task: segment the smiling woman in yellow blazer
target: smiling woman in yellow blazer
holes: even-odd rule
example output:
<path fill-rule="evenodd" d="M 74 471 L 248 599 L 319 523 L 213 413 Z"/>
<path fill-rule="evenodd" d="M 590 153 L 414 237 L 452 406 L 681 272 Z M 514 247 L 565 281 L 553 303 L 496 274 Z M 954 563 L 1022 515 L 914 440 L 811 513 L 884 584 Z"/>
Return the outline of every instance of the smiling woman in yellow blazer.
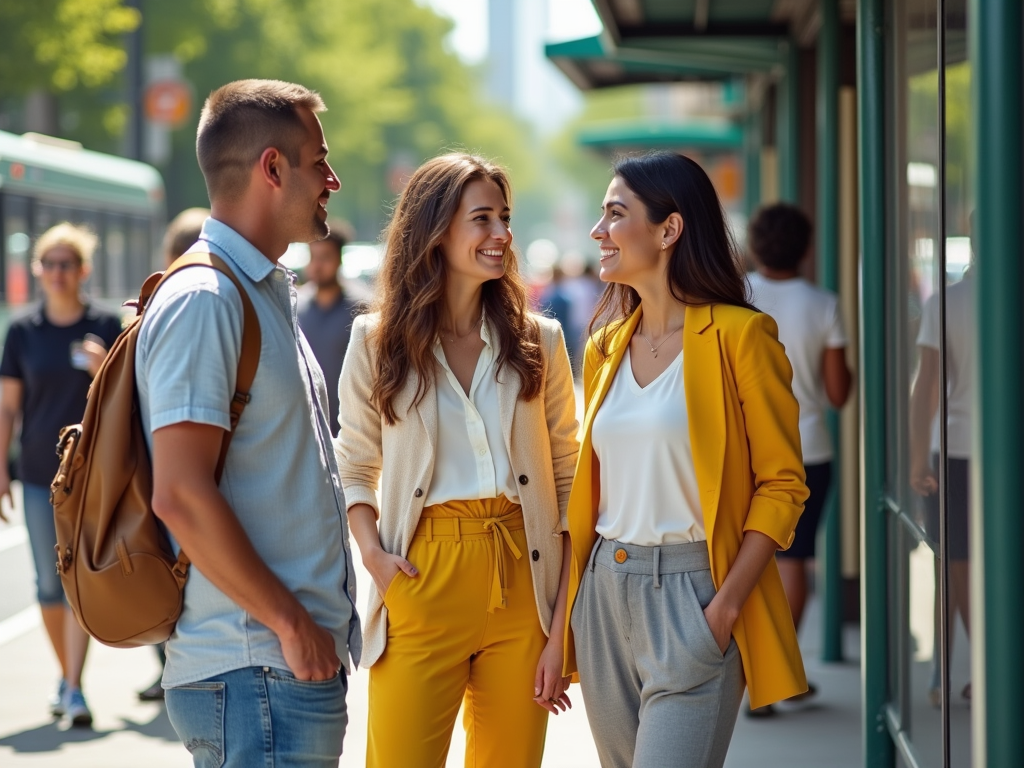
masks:
<path fill-rule="evenodd" d="M 798 407 L 790 388 L 792 373 L 773 320 L 751 307 L 713 186 L 699 165 L 679 154 L 658 153 L 619 161 L 592 236 L 601 245 L 601 279 L 611 284 L 595 316 L 609 322 L 588 343 L 584 364 L 585 417 L 578 464 L 567 512 L 572 549 L 568 600 L 572 621 L 566 632 L 565 672 L 580 674 L 587 709 L 603 766 L 720 766 L 724 761 L 745 682 L 752 706 L 761 706 L 806 691 L 806 679 L 789 609 L 773 555 L 789 546 L 807 495 L 798 432 Z"/>

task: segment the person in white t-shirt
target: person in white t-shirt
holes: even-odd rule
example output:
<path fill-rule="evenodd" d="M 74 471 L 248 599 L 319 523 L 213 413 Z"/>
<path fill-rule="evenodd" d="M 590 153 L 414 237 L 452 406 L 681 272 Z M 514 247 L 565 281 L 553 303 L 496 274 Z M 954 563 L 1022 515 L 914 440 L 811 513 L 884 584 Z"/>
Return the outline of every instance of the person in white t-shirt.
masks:
<path fill-rule="evenodd" d="M 976 313 L 975 309 L 973 269 L 968 269 L 961 280 L 945 288 L 946 302 L 947 461 L 946 465 L 949 568 L 949 620 L 951 629 L 958 613 L 966 631 L 970 635 L 969 583 L 970 475 L 973 372 L 975 364 Z M 920 360 L 910 400 L 910 485 L 925 500 L 925 530 L 931 540 L 938 543 L 940 512 L 937 474 L 940 458 L 938 405 L 941 374 L 939 351 L 941 328 L 937 292 L 925 302 L 917 342 Z M 933 706 L 941 706 L 938 656 L 935 652 L 928 696 Z M 971 686 L 969 682 L 960 693 L 964 699 L 971 699 Z M 936 604 L 936 623 L 940 614 Z"/>
<path fill-rule="evenodd" d="M 779 336 L 793 368 L 793 391 L 800 405 L 800 431 L 807 482 L 811 493 L 797 527 L 795 540 L 789 550 L 777 552 L 777 560 L 795 625 L 799 629 L 806 602 L 808 585 L 807 568 L 815 553 L 816 533 L 832 476 L 833 442 L 825 417 L 828 407 L 841 408 L 848 398 L 852 377 L 846 361 L 847 340 L 836 295 L 813 285 L 800 275 L 799 266 L 808 253 L 812 231 L 811 222 L 796 206 L 780 203 L 760 208 L 748 227 L 748 246 L 757 265 L 757 271 L 748 275 L 753 304 L 773 317 L 779 327 Z M 814 685 L 803 696 L 814 695 Z"/>

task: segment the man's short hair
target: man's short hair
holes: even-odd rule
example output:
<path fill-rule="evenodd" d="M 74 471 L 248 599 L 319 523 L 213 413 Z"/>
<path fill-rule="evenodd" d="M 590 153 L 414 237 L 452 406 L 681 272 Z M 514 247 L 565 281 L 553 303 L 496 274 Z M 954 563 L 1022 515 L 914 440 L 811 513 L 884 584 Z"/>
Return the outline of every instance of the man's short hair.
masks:
<path fill-rule="evenodd" d="M 796 206 L 784 203 L 777 203 L 760 208 L 756 213 L 748 228 L 748 245 L 756 261 L 770 269 L 789 271 L 797 269 L 808 249 L 812 232 L 812 225 L 808 217 Z"/>
<path fill-rule="evenodd" d="M 197 136 L 197 158 L 206 183 L 210 199 L 237 200 L 247 189 L 252 168 L 266 149 L 272 147 L 278 149 L 292 166 L 298 165 L 301 146 L 306 137 L 306 130 L 297 108 L 306 108 L 315 113 L 325 111 L 326 107 L 319 94 L 297 84 L 280 81 L 248 79 L 228 83 L 210 94 L 205 103 L 200 118 Z"/>
<path fill-rule="evenodd" d="M 180 213 L 168 224 L 163 241 L 163 256 L 168 263 L 182 255 L 198 240 L 204 223 L 211 213 L 208 208 L 188 208 Z"/>
<path fill-rule="evenodd" d="M 340 258 L 343 248 L 354 239 L 354 230 L 349 222 L 339 219 L 329 219 L 328 224 L 330 231 L 324 241 L 330 243 L 336 247 Z"/>

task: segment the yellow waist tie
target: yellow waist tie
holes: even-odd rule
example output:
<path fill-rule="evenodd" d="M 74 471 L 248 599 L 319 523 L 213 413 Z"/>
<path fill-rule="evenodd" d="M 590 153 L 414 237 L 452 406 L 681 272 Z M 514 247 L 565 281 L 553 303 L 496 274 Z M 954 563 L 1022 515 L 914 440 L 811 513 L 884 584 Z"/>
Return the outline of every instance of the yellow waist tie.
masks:
<path fill-rule="evenodd" d="M 489 600 L 488 612 L 507 607 L 507 590 L 505 552 L 506 547 L 517 560 L 523 557 L 511 534 L 511 530 L 523 530 L 525 526 L 520 506 L 502 497 L 492 500 L 448 502 L 424 508 L 415 535 L 426 537 L 427 541 L 441 540 L 458 541 L 491 537 L 494 545 L 495 564 Z M 500 514 L 493 513 L 511 510 Z"/>

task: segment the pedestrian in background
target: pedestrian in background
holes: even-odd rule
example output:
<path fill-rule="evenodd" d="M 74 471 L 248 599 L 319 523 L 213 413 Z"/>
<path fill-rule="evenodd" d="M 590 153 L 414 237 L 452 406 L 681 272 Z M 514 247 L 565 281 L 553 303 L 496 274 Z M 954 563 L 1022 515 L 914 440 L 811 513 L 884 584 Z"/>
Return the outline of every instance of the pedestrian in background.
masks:
<path fill-rule="evenodd" d="M 183 254 L 199 240 L 203 226 L 210 213 L 208 208 L 193 207 L 182 211 L 168 224 L 162 243 L 162 255 L 165 268 L 169 268 L 174 261 Z M 160 672 L 155 681 L 137 694 L 140 701 L 160 701 L 164 699 L 164 691 L 162 685 L 163 668 L 166 662 L 166 656 L 163 644 L 154 646 L 160 665 Z"/>
<path fill-rule="evenodd" d="M 810 250 L 812 223 L 796 206 L 780 202 L 760 209 L 748 226 L 748 246 L 758 270 L 748 276 L 753 302 L 760 310 L 771 315 L 778 325 L 779 338 L 793 367 L 793 390 L 800 407 L 800 434 L 806 482 L 810 493 L 796 529 L 795 539 L 789 548 L 777 553 L 778 565 L 796 629 L 800 628 L 808 593 L 808 568 L 813 566 L 818 527 L 832 480 L 833 437 L 825 420 L 828 407 L 841 408 L 849 396 L 852 376 L 846 362 L 847 340 L 836 295 L 813 285 L 801 276 L 798 269 Z M 818 692 L 814 684 L 809 684 L 808 691 L 793 698 L 789 703 L 801 703 Z M 771 706 L 749 711 L 754 716 L 773 714 Z"/>
<path fill-rule="evenodd" d="M 566 277 L 560 265 L 555 264 L 552 269 L 550 282 L 545 286 L 538 303 L 540 311 L 556 320 L 562 328 L 569 356 L 574 369 L 577 367 L 578 353 L 576 342 L 577 337 L 573 334 L 571 320 L 572 302 L 565 288 L 566 282 Z"/>
<path fill-rule="evenodd" d="M 21 420 L 21 452 L 16 471 L 22 483 L 25 521 L 37 576 L 37 599 L 40 604 L 44 626 L 61 668 L 61 679 L 50 704 L 52 714 L 74 725 L 89 726 L 93 719 L 81 689 L 81 678 L 89 639 L 66 604 L 62 584 L 55 568 L 56 531 L 49 487 L 59 467 L 55 447 L 60 429 L 83 419 L 89 385 L 121 329 L 119 316 L 88 303 L 82 288 L 90 273 L 97 238 L 90 230 L 63 222 L 44 233 L 35 244 L 31 269 L 42 292 L 42 301 L 9 327 L 0 364 L 0 449 L 6 457 L 19 416 Z M 0 463 L 0 499 L 12 500 L 6 459 Z M 6 518 L 0 502 L 0 518 Z"/>
<path fill-rule="evenodd" d="M 789 546 L 807 494 L 800 451 L 797 404 L 790 387 L 792 373 L 773 320 L 747 302 L 746 286 L 714 187 L 698 164 L 680 154 L 661 152 L 619 161 L 591 236 L 601 244 L 601 279 L 609 284 L 594 321 L 608 324 L 592 333 L 585 354 L 583 381 L 587 416 L 568 512 L 572 557 L 565 673 L 579 671 L 588 716 L 603 768 L 654 766 L 720 768 L 724 763 L 746 682 L 753 705 L 762 706 L 807 690 L 801 656 L 774 554 Z"/>
<path fill-rule="evenodd" d="M 971 475 L 974 371 L 976 366 L 977 322 L 974 270 L 977 254 L 972 250 L 969 266 L 959 281 L 949 286 L 944 281 L 924 304 L 917 342 L 920 359 L 910 398 L 910 485 L 925 501 L 925 532 L 937 546 L 940 540 L 940 499 L 938 478 L 940 453 L 939 396 L 942 379 L 939 349 L 943 332 L 939 309 L 939 291 L 946 291 L 945 315 L 947 406 L 947 459 L 945 468 L 948 557 L 948 652 L 952 657 L 952 641 L 955 618 L 959 614 L 967 636 L 971 635 L 970 608 L 970 585 Z M 935 631 L 931 670 L 927 696 L 932 706 L 939 708 L 942 703 L 940 658 L 941 617 L 940 590 L 936 589 L 934 613 Z M 961 691 L 961 697 L 969 701 L 973 696 L 969 681 Z M 974 213 L 970 217 L 972 249 L 976 241 L 974 234 Z M 937 558 L 935 584 L 939 582 Z"/>
<path fill-rule="evenodd" d="M 577 451 L 574 389 L 562 331 L 557 322 L 528 312 L 526 291 L 512 247 L 510 183 L 504 170 L 478 157 L 452 153 L 426 162 L 410 179 L 389 225 L 375 313 L 356 319 L 341 379 L 341 428 L 335 445 L 355 537 L 376 588 L 369 595 L 363 661 L 370 668 L 367 767 L 372 768 L 443 768 L 459 706 L 465 701 L 466 766 L 540 766 L 548 715 L 569 705 L 561 669 L 568 561 L 563 519 Z"/>
<path fill-rule="evenodd" d="M 191 248 L 199 239 L 203 225 L 210 214 L 210 209 L 199 207 L 194 207 L 180 211 L 168 225 L 162 243 L 162 249 L 165 268 L 169 267 L 175 260 Z"/>
<path fill-rule="evenodd" d="M 355 592 L 344 503 L 330 446 L 325 382 L 294 317 L 296 294 L 290 274 L 277 263 L 291 242 L 307 242 L 327 236 L 326 203 L 341 184 L 326 159 L 328 149 L 316 114 L 326 109 L 320 96 L 297 84 L 245 79 L 223 86 L 208 97 L 200 117 L 196 151 L 213 209 L 197 244 L 225 261 L 253 305 L 261 335 L 260 358 L 247 405 L 234 432 L 219 485 L 216 470 L 223 439 L 232 426 L 230 410 L 243 336 L 243 299 L 230 277 L 211 268 L 195 267 L 176 272 L 152 297 L 137 338 L 136 375 L 140 414 L 153 465 L 153 510 L 191 562 L 183 609 L 168 647 L 163 681 L 168 717 L 198 767 L 244 768 L 264 764 L 336 768 L 347 724 L 345 665 L 359 658 L 359 623 L 352 600 Z"/>
<path fill-rule="evenodd" d="M 297 310 L 299 324 L 323 372 L 327 385 L 329 405 L 329 421 L 333 437 L 338 433 L 338 399 L 337 386 L 350 337 L 353 320 L 358 302 L 346 292 L 339 279 L 343 249 L 351 239 L 351 227 L 347 222 L 331 220 L 329 224 L 331 233 L 323 240 L 309 243 L 310 260 L 305 269 L 306 283 L 299 291 Z"/>

